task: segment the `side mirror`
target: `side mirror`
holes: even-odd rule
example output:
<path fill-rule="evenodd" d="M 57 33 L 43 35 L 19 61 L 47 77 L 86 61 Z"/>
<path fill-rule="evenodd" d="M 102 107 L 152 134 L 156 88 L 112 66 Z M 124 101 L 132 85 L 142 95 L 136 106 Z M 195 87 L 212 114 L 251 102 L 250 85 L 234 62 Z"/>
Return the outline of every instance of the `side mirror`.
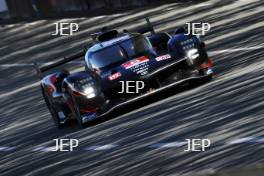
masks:
<path fill-rule="evenodd" d="M 174 33 L 176 36 L 176 34 L 180 34 L 185 33 L 185 29 L 183 27 L 180 27 L 176 28 L 176 29 Z"/>

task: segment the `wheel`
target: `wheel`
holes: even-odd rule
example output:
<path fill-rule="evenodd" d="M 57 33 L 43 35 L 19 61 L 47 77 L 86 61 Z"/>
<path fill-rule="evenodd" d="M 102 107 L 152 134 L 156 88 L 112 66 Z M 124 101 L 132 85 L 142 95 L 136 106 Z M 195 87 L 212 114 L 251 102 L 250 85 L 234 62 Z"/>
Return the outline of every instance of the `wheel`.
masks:
<path fill-rule="evenodd" d="M 82 119 L 79 108 L 78 107 L 75 103 L 74 101 L 73 103 L 73 107 L 75 112 L 75 116 L 77 120 L 78 124 L 80 127 L 81 128 L 85 128 L 85 125 L 82 121 Z"/>
<path fill-rule="evenodd" d="M 81 127 L 79 128 L 85 128 L 85 123 L 82 122 L 82 119 L 80 111 L 76 103 L 76 102 L 71 94 L 71 92 L 70 94 L 68 90 L 67 93 L 70 97 L 72 104 L 72 105 L 71 109 L 73 114 L 77 121 L 79 126 Z"/>
<path fill-rule="evenodd" d="M 42 94 L 45 102 L 48 108 L 48 111 L 49 109 L 51 115 L 54 122 L 57 127 L 58 128 L 62 128 L 63 126 L 60 122 L 59 118 L 58 113 L 56 110 L 49 101 L 49 100 L 44 90 L 43 91 L 43 86 L 42 89 Z"/>
<path fill-rule="evenodd" d="M 211 74 L 206 77 L 202 79 L 190 81 L 191 85 L 194 86 L 198 86 L 206 83 L 212 80 L 213 79 L 213 75 Z M 202 69 L 199 70 L 199 75 L 201 76 L 205 76 L 206 74 L 206 70 Z"/>

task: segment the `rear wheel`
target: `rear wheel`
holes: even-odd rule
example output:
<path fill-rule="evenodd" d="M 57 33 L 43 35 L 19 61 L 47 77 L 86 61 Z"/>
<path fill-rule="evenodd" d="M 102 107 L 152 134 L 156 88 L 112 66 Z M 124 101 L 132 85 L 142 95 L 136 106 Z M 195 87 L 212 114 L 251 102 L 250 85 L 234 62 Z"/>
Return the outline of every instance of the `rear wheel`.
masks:
<path fill-rule="evenodd" d="M 63 126 L 60 122 L 60 121 L 57 110 L 55 110 L 57 109 L 53 107 L 48 98 L 44 90 L 43 89 L 42 87 L 42 94 L 45 102 L 49 110 L 51 115 L 54 122 L 57 127 L 58 128 L 62 128 Z"/>

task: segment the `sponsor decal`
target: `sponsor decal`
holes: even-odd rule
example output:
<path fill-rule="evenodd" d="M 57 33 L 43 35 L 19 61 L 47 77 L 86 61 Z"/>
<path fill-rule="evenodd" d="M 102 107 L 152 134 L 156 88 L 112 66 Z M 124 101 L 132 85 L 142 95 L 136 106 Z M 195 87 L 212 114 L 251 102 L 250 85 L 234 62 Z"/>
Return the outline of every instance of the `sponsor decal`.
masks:
<path fill-rule="evenodd" d="M 188 44 L 193 43 L 193 39 L 190 39 L 180 42 L 181 45 L 185 45 Z"/>
<path fill-rule="evenodd" d="M 133 60 L 127 62 L 121 65 L 126 69 L 128 69 L 136 66 L 142 63 L 144 63 L 149 61 L 149 58 L 145 56 L 140 57 Z"/>
<path fill-rule="evenodd" d="M 194 48 L 195 46 L 194 40 L 193 39 L 190 39 L 180 42 L 180 46 L 181 45 L 183 50 L 186 51 L 187 51 Z"/>
<path fill-rule="evenodd" d="M 147 62 L 146 63 L 142 63 L 136 66 L 131 69 L 134 73 L 142 75 L 144 75 L 148 73 L 149 66 Z"/>
<path fill-rule="evenodd" d="M 112 81 L 113 80 L 114 80 L 122 76 L 120 72 L 116 72 L 118 73 L 115 73 L 109 76 L 108 79 Z"/>
<path fill-rule="evenodd" d="M 169 54 L 165 54 L 167 55 L 160 56 L 156 58 L 155 57 L 156 61 L 161 61 L 166 60 L 171 58 L 171 55 Z"/>

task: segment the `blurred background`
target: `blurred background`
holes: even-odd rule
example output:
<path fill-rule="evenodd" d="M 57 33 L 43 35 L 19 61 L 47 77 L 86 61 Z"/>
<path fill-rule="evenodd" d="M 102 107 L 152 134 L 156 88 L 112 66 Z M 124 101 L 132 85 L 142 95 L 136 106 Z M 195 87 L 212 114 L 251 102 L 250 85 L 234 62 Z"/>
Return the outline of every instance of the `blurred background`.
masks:
<path fill-rule="evenodd" d="M 100 13 L 110 13 L 113 11 L 126 10 L 146 5 L 165 3 L 174 1 L 170 0 L 131 0 L 133 1 L 127 0 L 0 0 L 0 20 L 28 20 L 45 18 L 68 17 L 73 16 L 71 15 L 78 16 L 86 16 L 97 15 Z"/>
<path fill-rule="evenodd" d="M 201 176 L 264 176 L 264 95 L 264 63 L 264 0 L 173 0 L 171 4 L 166 0 L 0 0 L 0 23 L 5 24 L 0 26 L 0 151 L 0 176 L 45 176 L 49 173 L 58 176 L 89 175 L 154 176 L 182 175 Z M 144 25 L 147 16 L 158 32 L 166 32 L 173 33 L 176 27 L 182 26 L 187 22 L 206 22 L 211 24 L 211 30 L 203 36 L 209 55 L 214 59 L 216 76 L 211 82 L 193 89 L 184 91 L 162 100 L 135 110 L 118 117 L 108 119 L 101 123 L 81 130 L 74 123 L 60 130 L 55 127 L 42 97 L 38 79 L 32 63 L 36 61 L 41 64 L 48 64 L 78 51 L 91 42 L 90 34 L 97 32 L 104 26 L 119 30 L 127 29 L 133 31 Z M 53 140 L 59 138 L 80 139 L 80 148 L 74 152 L 62 152 L 56 153 L 44 151 L 55 145 Z M 204 152 L 184 152 L 186 145 L 178 147 L 174 144 L 190 139 L 212 139 L 212 148 Z M 71 36 L 51 36 L 55 31 L 55 22 L 77 23 L 80 27 L 78 32 Z M 70 70 L 81 68 L 80 61 L 66 66 Z M 107 148 L 110 144 L 118 145 L 113 148 Z M 93 150 L 98 146 L 106 150 Z"/>

